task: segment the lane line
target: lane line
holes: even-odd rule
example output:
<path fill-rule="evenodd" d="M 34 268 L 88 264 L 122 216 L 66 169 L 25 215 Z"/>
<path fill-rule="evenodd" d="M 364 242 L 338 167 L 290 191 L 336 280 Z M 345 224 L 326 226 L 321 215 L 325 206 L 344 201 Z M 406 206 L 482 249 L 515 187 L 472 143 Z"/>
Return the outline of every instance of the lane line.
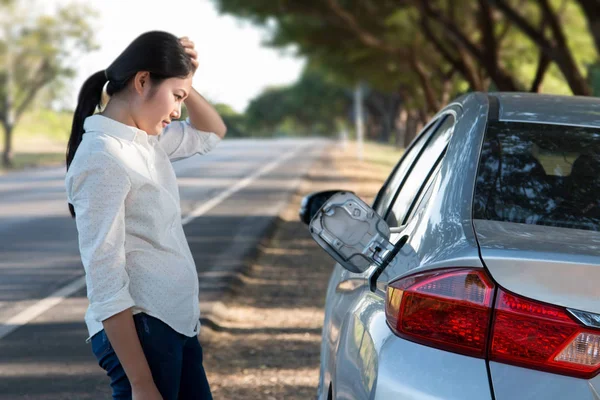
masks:
<path fill-rule="evenodd" d="M 261 168 L 251 175 L 237 182 L 237 183 L 207 202 L 190 212 L 186 217 L 182 219 L 182 224 L 184 225 L 190 222 L 194 219 L 206 213 L 235 193 L 248 186 L 258 178 L 274 169 L 282 163 L 292 157 L 304 150 L 307 146 L 305 145 L 289 152 L 283 154 L 282 156 Z"/>
<path fill-rule="evenodd" d="M 20 327 L 25 325 L 42 314 L 60 303 L 68 297 L 85 287 L 85 275 L 77 278 L 75 280 L 17 314 L 4 323 L 0 323 L 0 340 Z M 278 167 L 283 162 L 293 157 L 311 145 L 305 145 L 288 152 L 256 171 L 254 173 L 238 182 L 214 198 L 195 209 L 182 219 L 182 224 L 185 225 L 206 213 L 237 192 L 252 184 L 256 179 Z"/>

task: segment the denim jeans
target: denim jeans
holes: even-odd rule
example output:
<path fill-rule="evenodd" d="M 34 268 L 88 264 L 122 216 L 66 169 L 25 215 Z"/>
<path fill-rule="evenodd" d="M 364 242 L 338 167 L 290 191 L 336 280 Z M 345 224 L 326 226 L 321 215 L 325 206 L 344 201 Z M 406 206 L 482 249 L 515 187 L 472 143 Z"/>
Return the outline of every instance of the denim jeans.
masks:
<path fill-rule="evenodd" d="M 147 360 L 155 383 L 164 400 L 213 400 L 202 362 L 203 358 L 202 349 L 197 337 L 188 337 L 180 334 L 158 319 L 140 312 L 133 317 L 140 342 Z M 113 399 L 123 400 L 132 398 L 132 392 L 130 383 L 119 360 L 110 343 L 104 330 L 93 336 L 91 340 L 92 350 L 97 359 L 100 366 L 104 369 L 111 380 L 111 386 L 113 390 Z"/>

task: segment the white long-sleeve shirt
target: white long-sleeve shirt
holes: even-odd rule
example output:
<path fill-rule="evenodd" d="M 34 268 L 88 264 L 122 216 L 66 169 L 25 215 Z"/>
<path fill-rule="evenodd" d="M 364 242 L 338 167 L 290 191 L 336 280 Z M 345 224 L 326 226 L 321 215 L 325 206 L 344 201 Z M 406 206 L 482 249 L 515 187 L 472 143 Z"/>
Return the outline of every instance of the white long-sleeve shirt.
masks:
<path fill-rule="evenodd" d="M 102 321 L 131 307 L 134 314 L 144 312 L 161 320 L 181 334 L 191 337 L 199 332 L 198 277 L 195 264 L 182 228 L 179 190 L 171 161 L 210 151 L 219 143 L 219 136 L 194 129 L 188 121 L 174 121 L 158 136 L 148 135 L 143 131 L 100 115 L 92 115 L 83 122 L 85 132 L 65 179 L 68 202 L 74 205 L 81 257 L 85 272 L 89 305 L 85 318 L 90 337 L 103 329 Z"/>

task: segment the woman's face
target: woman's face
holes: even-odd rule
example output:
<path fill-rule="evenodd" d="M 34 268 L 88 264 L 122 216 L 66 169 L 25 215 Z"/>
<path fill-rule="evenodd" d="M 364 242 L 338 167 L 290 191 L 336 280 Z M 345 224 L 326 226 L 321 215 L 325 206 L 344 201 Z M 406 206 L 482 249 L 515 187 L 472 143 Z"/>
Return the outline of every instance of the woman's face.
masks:
<path fill-rule="evenodd" d="M 192 75 L 187 78 L 170 78 L 165 80 L 158 84 L 152 84 L 152 82 L 144 82 L 136 109 L 135 121 L 138 128 L 150 135 L 159 135 L 163 130 L 173 119 L 178 119 L 181 115 L 181 105 L 190 93 L 192 85 Z"/>

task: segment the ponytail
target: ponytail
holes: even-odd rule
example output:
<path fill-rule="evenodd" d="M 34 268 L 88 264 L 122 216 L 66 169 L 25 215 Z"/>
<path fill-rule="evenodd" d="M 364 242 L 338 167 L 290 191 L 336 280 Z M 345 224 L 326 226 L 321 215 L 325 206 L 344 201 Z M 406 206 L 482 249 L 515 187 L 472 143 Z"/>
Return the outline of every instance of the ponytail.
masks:
<path fill-rule="evenodd" d="M 193 65 L 191 59 L 177 37 L 169 33 L 160 31 L 150 31 L 142 34 L 129 45 L 106 70 L 99 71 L 91 76 L 83 85 L 79 94 L 77 107 L 75 111 L 71 132 L 66 155 L 66 165 L 68 171 L 84 133 L 83 125 L 86 118 L 92 115 L 101 102 L 102 90 L 107 81 L 109 82 L 106 89 L 108 97 L 120 92 L 126 88 L 133 77 L 140 71 L 148 71 L 153 84 L 158 84 L 164 80 L 172 77 L 185 78 L 193 74 Z M 70 215 L 75 216 L 74 207 L 69 203 Z"/>
<path fill-rule="evenodd" d="M 101 101 L 102 91 L 104 86 L 108 80 L 106 74 L 105 70 L 101 70 L 92 75 L 86 80 L 81 89 L 78 98 L 78 103 L 74 114 L 70 137 L 68 143 L 66 158 L 66 166 L 68 170 L 74 157 L 78 147 L 81 142 L 84 131 L 84 122 L 86 118 L 94 114 Z M 73 206 L 69 203 L 69 208 L 72 216 L 75 217 L 75 212 Z"/>

